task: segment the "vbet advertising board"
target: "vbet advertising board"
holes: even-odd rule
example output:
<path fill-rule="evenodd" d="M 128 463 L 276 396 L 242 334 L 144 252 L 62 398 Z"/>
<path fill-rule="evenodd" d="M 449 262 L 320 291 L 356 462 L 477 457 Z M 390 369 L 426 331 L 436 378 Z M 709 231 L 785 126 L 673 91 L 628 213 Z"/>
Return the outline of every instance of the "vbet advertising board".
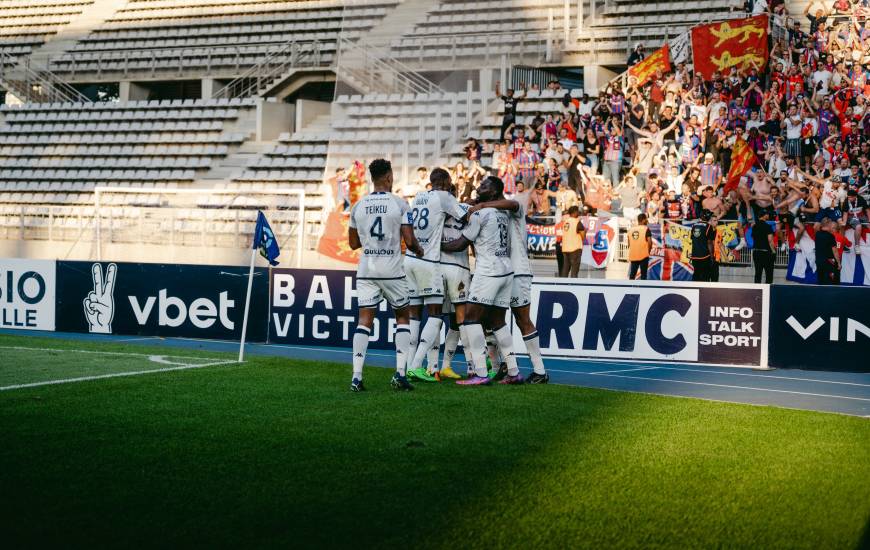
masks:
<path fill-rule="evenodd" d="M 537 326 L 542 353 L 547 357 L 676 362 L 720 365 L 833 368 L 853 371 L 858 349 L 870 347 L 870 288 L 828 289 L 804 286 L 642 281 L 628 282 L 599 280 L 535 279 L 532 288 L 531 315 Z M 240 338 L 248 269 L 244 267 L 0 259 L 0 324 L 1 328 L 233 340 Z M 354 272 L 259 268 L 255 270 L 248 327 L 248 341 L 311 346 L 350 347 L 357 311 Z M 391 350 L 396 320 L 383 302 L 376 319 L 370 347 Z M 519 353 L 526 350 L 516 330 L 514 342 Z"/>

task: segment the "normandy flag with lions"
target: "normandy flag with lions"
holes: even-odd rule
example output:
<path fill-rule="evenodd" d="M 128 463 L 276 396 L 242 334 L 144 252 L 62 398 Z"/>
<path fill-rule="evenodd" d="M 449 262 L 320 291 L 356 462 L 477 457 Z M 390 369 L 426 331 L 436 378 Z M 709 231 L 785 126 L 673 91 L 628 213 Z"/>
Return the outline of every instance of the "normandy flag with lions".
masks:
<path fill-rule="evenodd" d="M 768 59 L 768 18 L 766 14 L 743 19 L 737 19 L 694 27 L 691 31 L 691 38 L 695 73 L 700 75 L 709 82 L 715 72 L 725 73 L 733 67 L 743 74 L 755 66 L 759 71 L 764 69 Z"/>

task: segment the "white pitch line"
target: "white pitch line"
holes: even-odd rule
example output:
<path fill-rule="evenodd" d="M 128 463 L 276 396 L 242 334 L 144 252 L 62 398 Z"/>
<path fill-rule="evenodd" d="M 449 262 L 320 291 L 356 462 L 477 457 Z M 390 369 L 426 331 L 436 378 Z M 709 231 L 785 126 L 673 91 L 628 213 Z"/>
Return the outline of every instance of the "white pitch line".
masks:
<path fill-rule="evenodd" d="M 704 373 L 711 374 L 737 376 L 744 376 L 766 378 L 776 380 L 790 380 L 811 382 L 846 385 L 865 387 L 870 387 L 870 384 L 814 379 L 795 377 L 742 373 L 726 372 L 722 372 L 714 370 L 707 370 L 686 368 L 674 367 L 666 367 L 662 366 L 657 368 L 669 370 Z"/>
<path fill-rule="evenodd" d="M 740 389 L 789 394 L 810 396 L 828 398 L 853 400 L 870 402 L 870 399 L 837 395 L 821 394 L 813 393 L 752 387 L 689 381 L 670 379 L 665 379 L 636 376 L 600 373 L 598 376 L 604 376 L 631 379 L 655 381 L 668 382 L 734 389 Z M 559 371 L 573 374 L 584 375 L 594 373 L 586 373 L 571 371 Z"/>
<path fill-rule="evenodd" d="M 0 346 L 0 349 L 19 350 L 29 351 L 71 353 L 79 353 L 105 355 L 143 357 L 150 357 L 156 354 L 121 352 L 117 352 L 90 350 L 68 349 L 39 348 L 20 346 Z M 211 357 L 184 356 L 175 355 L 161 355 L 161 357 L 168 357 L 182 359 L 216 359 Z"/>
<path fill-rule="evenodd" d="M 230 364 L 237 364 L 237 361 L 222 361 L 193 365 L 188 365 L 148 370 L 119 373 L 72 378 L 22 384 L 0 387 L 0 391 L 4 391 L 42 386 L 63 384 L 104 379 L 112 378 L 133 376 L 156 373 L 202 368 L 206 367 Z"/>
<path fill-rule="evenodd" d="M 591 372 L 584 374 L 592 374 L 596 375 L 600 374 L 617 373 L 639 371 L 652 370 L 660 368 L 656 366 L 652 366 L 650 367 L 642 367 L 627 369 L 620 369 L 607 371 Z"/>

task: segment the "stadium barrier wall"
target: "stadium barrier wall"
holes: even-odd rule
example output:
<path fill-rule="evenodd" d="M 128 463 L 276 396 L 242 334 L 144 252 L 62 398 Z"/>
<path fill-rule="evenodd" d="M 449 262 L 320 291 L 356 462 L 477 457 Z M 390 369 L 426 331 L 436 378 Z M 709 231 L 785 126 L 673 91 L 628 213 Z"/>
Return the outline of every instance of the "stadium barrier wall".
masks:
<path fill-rule="evenodd" d="M 49 260 L 8 259 L 0 258 L 0 327 L 10 329 L 54 331 L 55 327 L 56 274 L 56 261 Z"/>
<path fill-rule="evenodd" d="M 810 369 L 858 372 L 870 372 L 870 361 L 867 356 L 870 349 L 870 287 L 831 287 L 800 285 L 773 285 L 771 301 L 771 343 L 770 347 L 771 365 L 778 368 L 806 368 Z"/>
<path fill-rule="evenodd" d="M 58 331 L 71 332 L 239 340 L 241 335 L 248 271 L 246 267 L 101 262 L 75 262 L 57 261 L 56 265 L 57 289 L 56 314 Z M 255 272 L 247 335 L 248 341 L 265 342 L 267 334 L 268 297 L 268 271 L 259 267 Z"/>
<path fill-rule="evenodd" d="M 675 362 L 739 366 L 763 366 L 870 372 L 870 364 L 863 360 L 870 341 L 870 288 L 643 281 L 540 279 L 533 282 L 531 314 L 539 333 L 542 352 L 548 357 Z M 0 259 L 0 327 L 14 329 L 235 340 L 240 338 L 247 271 L 245 267 L 10 259 Z M 355 272 L 346 270 L 255 269 L 248 334 L 248 341 L 295 345 L 349 347 L 356 317 Z M 395 322 L 385 303 L 381 303 L 370 348 L 391 349 Z M 516 348 L 524 352 L 521 336 L 515 331 Z"/>

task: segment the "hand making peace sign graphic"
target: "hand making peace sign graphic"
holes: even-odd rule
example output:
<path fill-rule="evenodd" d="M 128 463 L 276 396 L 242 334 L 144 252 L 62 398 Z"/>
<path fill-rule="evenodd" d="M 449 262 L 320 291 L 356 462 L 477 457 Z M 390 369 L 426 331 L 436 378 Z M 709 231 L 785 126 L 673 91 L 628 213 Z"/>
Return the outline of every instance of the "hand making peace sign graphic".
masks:
<path fill-rule="evenodd" d="M 117 267 L 115 263 L 108 264 L 104 281 L 102 266 L 98 263 L 93 263 L 92 269 L 94 288 L 83 301 L 84 309 L 89 326 L 89 332 L 110 334 L 112 332 L 111 325 L 114 314 L 114 305 L 113 294 Z"/>

